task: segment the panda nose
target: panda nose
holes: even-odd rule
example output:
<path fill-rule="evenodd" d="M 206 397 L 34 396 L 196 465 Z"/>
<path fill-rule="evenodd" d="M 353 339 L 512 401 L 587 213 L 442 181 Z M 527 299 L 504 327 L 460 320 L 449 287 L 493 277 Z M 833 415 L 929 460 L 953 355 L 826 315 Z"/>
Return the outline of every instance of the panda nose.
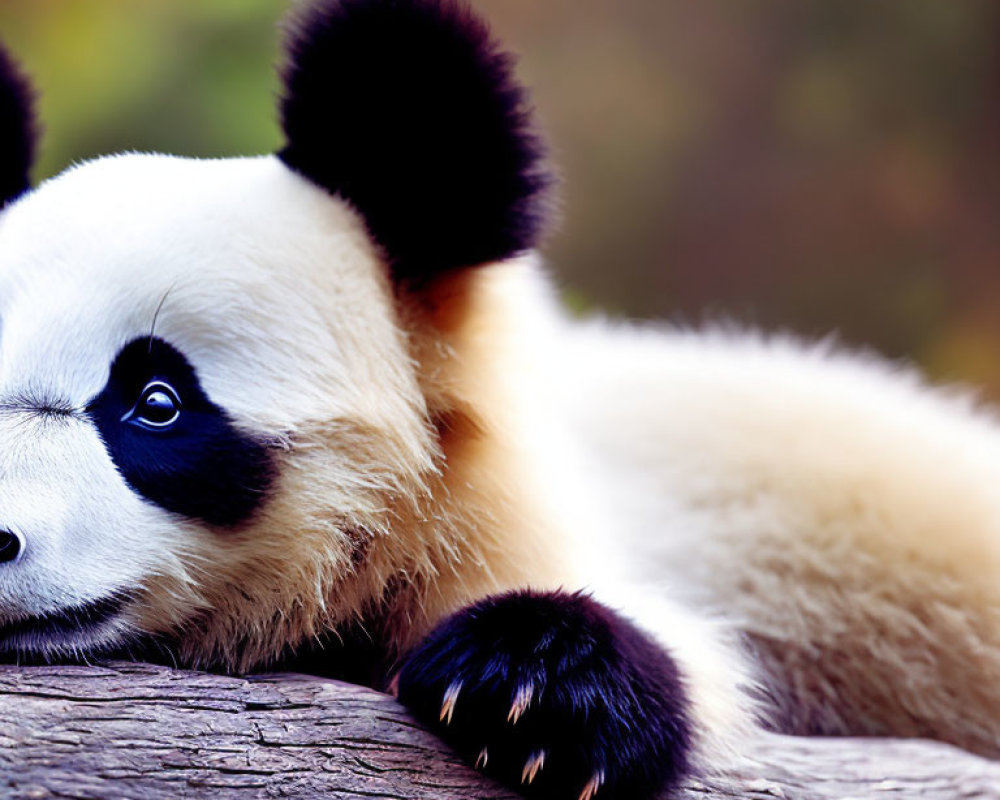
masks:
<path fill-rule="evenodd" d="M 0 530 L 0 563 L 7 563 L 15 561 L 23 550 L 23 543 L 20 536 L 10 531 L 4 530 Z"/>

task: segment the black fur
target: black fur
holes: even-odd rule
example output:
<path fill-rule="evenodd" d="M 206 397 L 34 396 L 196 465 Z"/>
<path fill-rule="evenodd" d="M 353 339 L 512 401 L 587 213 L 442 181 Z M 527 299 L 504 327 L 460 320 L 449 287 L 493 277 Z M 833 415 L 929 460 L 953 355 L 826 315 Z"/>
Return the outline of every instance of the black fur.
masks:
<path fill-rule="evenodd" d="M 34 161 L 36 136 L 36 126 L 32 101 L 32 91 L 29 84 L 5 50 L 0 45 L 0 208 L 18 197 L 30 187 L 29 172 Z"/>
<path fill-rule="evenodd" d="M 631 623 L 584 595 L 559 592 L 545 594 L 523 591 L 483 600 L 442 623 L 405 661 L 398 676 L 399 699 L 469 761 L 489 775 L 533 798 L 577 800 L 592 777 L 604 775 L 597 800 L 647 800 L 674 783 L 687 770 L 691 741 L 688 701 L 674 661 Z M 538 753 L 544 753 L 544 763 L 529 784 L 525 780 L 525 765 Z M 523 704 L 520 716 L 512 712 L 519 692 L 531 686 L 530 701 Z M 460 685 L 450 709 L 445 701 L 450 689 Z"/>
<path fill-rule="evenodd" d="M 236 430 L 223 410 L 212 403 L 201 388 L 194 370 L 181 353 L 162 339 L 145 337 L 127 344 L 114 360 L 106 387 L 89 405 L 87 409 L 121 475 L 133 489 L 162 508 L 216 525 L 231 526 L 248 518 L 264 499 L 274 474 L 268 444 Z M 162 380 L 175 388 L 183 406 L 176 424 L 166 430 L 149 430 L 122 420 L 138 400 L 144 387 L 152 380 Z"/>
<path fill-rule="evenodd" d="M 543 230 L 549 176 L 542 164 L 542 144 L 533 128 L 526 95 L 513 76 L 513 59 L 497 47 L 484 23 L 459 0 L 329 0 L 318 2 L 291 25 L 281 113 L 287 144 L 278 154 L 288 166 L 348 201 L 361 213 L 374 239 L 383 247 L 396 279 L 418 284 L 446 271 L 501 259 L 534 247 Z"/>

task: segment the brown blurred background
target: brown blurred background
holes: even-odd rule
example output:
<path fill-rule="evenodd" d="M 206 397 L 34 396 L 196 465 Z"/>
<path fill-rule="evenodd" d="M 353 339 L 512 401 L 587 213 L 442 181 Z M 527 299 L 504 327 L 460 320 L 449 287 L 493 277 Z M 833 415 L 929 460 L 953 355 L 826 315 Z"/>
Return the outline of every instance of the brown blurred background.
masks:
<path fill-rule="evenodd" d="M 976 381 L 1000 400 L 1000 11 L 994 0 L 476 0 L 506 42 L 521 55 L 521 74 L 532 87 L 564 178 L 564 222 L 546 250 L 571 305 L 694 323 L 723 317 L 820 336 L 837 330 L 844 341 L 920 362 L 940 379 Z M 280 141 L 272 112 L 277 54 L 275 23 L 286 3 L 276 0 L 2 0 L 0 34 L 37 80 L 47 132 L 39 179 L 76 160 L 119 149 L 147 149 L 206 156 L 267 152 Z"/>

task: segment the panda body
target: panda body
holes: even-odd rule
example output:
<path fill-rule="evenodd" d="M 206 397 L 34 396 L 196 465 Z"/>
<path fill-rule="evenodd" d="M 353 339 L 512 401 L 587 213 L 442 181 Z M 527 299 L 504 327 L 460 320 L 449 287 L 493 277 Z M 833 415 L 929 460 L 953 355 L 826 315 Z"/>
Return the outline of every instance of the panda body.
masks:
<path fill-rule="evenodd" d="M 602 323 L 582 332 L 575 390 L 562 396 L 577 434 L 592 446 L 591 473 L 632 515 L 622 533 L 630 559 L 630 581 L 648 587 L 661 586 L 685 606 L 723 615 L 743 632 L 771 725 L 788 732 L 846 735 L 902 735 L 944 739 L 985 755 L 997 756 L 997 637 L 998 501 L 990 477 L 1000 465 L 996 416 L 963 391 L 931 389 L 914 373 L 866 354 L 841 352 L 829 343 L 812 344 L 745 331 L 667 331 L 612 329 Z M 650 536 L 648 530 L 668 530 L 670 535 Z"/>
<path fill-rule="evenodd" d="M 0 58 L 0 126 L 13 156 L 0 173 L 0 442 L 0 650 L 50 659 L 127 650 L 165 653 L 187 665 L 244 671 L 308 659 L 333 673 L 352 662 L 354 632 L 375 648 L 376 685 L 393 680 L 402 700 L 479 767 L 535 798 L 646 798 L 696 765 L 709 770 L 761 724 L 797 733 L 934 736 L 989 756 L 1000 754 L 1000 494 L 1000 429 L 990 411 L 870 356 L 739 330 L 699 331 L 569 320 L 533 252 L 541 230 L 548 179 L 510 63 L 469 10 L 451 0 L 327 0 L 304 12 L 292 29 L 282 114 L 288 143 L 277 156 L 204 161 L 138 153 L 97 159 L 27 191 L 33 126 L 23 80 Z"/>

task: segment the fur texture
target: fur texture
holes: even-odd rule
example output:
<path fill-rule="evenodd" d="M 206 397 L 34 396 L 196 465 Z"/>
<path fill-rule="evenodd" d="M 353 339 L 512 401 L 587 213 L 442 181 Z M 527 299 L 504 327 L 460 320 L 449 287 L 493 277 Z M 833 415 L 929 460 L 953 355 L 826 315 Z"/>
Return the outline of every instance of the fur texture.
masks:
<path fill-rule="evenodd" d="M 0 153 L 4 154 L 0 162 L 0 208 L 21 194 L 29 188 L 29 171 L 34 159 L 36 134 L 36 127 L 31 100 L 32 94 L 31 87 L 7 52 L 0 45 Z"/>
<path fill-rule="evenodd" d="M 542 144 L 533 129 L 525 94 L 514 78 L 512 58 L 497 46 L 483 22 L 458 0 L 329 0 L 312 5 L 291 23 L 281 114 L 287 141 L 279 156 L 292 168 L 361 209 L 365 222 L 391 263 L 395 278 L 419 282 L 441 273 L 508 257 L 528 250 L 537 244 L 545 222 L 545 191 L 552 181 L 542 164 Z"/>
<path fill-rule="evenodd" d="M 632 535 L 625 541 L 638 585 L 669 585 L 672 595 L 691 605 L 722 612 L 749 635 L 773 726 L 798 733 L 905 735 L 941 738 L 995 758 L 1000 752 L 1000 497 L 993 488 L 1000 466 L 1000 432 L 994 410 L 980 407 L 967 392 L 930 389 L 918 375 L 868 355 L 843 353 L 829 343 L 811 345 L 747 331 L 682 332 L 595 324 L 571 333 L 562 361 L 569 371 L 561 397 L 574 430 L 591 445 L 593 477 L 612 491 L 616 506 L 631 509 Z M 670 535 L 645 535 L 655 525 Z"/>
<path fill-rule="evenodd" d="M 183 355 L 163 340 L 151 335 L 128 342 L 111 363 L 108 383 L 86 408 L 120 473 L 134 490 L 166 510 L 219 526 L 230 526 L 245 521 L 266 498 L 275 473 L 269 448 L 279 446 L 282 440 L 257 437 L 236 430 L 227 414 L 207 398 L 194 371 Z M 148 401 L 159 396 L 166 411 L 157 408 Z"/>
<path fill-rule="evenodd" d="M 469 759 L 511 783 L 554 796 L 645 798 L 689 764 L 709 769 L 755 730 L 753 719 L 793 732 L 928 735 L 1000 757 L 1000 426 L 992 413 L 871 357 L 744 332 L 693 332 L 567 321 L 533 255 L 506 258 L 534 243 L 540 230 L 538 152 L 507 62 L 465 7 L 447 0 L 346 0 L 320 4 L 297 29 L 283 110 L 290 143 L 278 157 L 202 161 L 150 155 L 109 156 L 74 168 L 4 207 L 0 223 L 0 529 L 16 537 L 18 556 L 0 564 L 0 649 L 11 655 L 50 658 L 142 647 L 161 648 L 185 664 L 243 670 L 292 663 L 299 654 L 329 673 L 356 662 L 350 643 L 364 639 L 366 670 L 401 662 L 400 695 L 426 719 L 449 708 L 458 725 L 467 701 L 518 710 L 510 719 L 487 715 L 466 729 L 479 737 Z M 15 114 L 0 117 L 21 185 L 31 120 L 22 83 L 6 65 L 0 82 Z M 177 426 L 144 425 L 137 415 L 151 381 L 175 394 L 150 404 L 179 412 Z M 550 727 L 566 719 L 574 750 L 552 743 Z M 581 654 L 598 655 L 580 674 L 562 668 Z M 511 655 L 491 683 L 496 650 Z M 488 766 L 491 734 L 504 740 Z"/>
<path fill-rule="evenodd" d="M 399 699 L 479 768 L 534 798 L 573 800 L 591 793 L 613 800 L 648 797 L 686 772 L 691 740 L 691 724 L 686 691 L 672 658 L 628 621 L 583 594 L 516 592 L 483 600 L 445 621 L 405 659 L 398 679 Z"/>

